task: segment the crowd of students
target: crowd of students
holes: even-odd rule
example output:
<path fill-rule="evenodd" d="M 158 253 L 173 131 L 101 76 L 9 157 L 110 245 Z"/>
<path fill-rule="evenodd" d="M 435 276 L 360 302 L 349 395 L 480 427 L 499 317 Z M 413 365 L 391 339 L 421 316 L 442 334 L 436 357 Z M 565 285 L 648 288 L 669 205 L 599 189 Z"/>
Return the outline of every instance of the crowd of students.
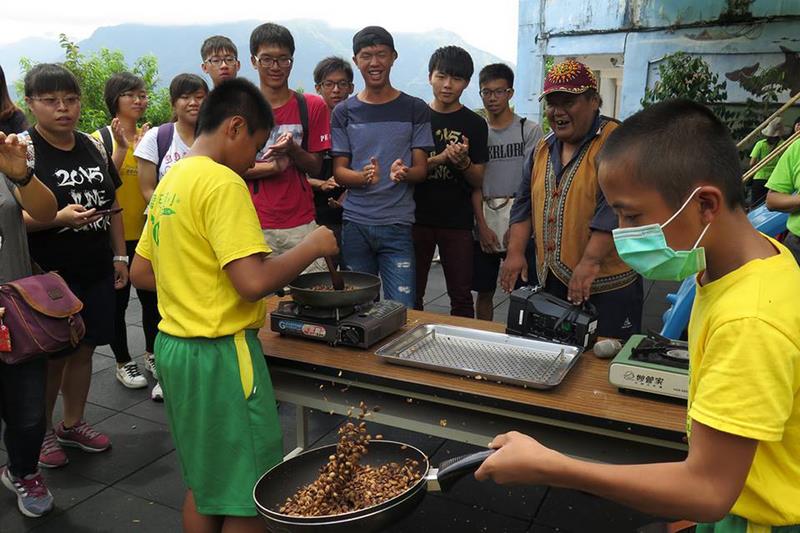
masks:
<path fill-rule="evenodd" d="M 476 474 L 500 482 L 550 483 L 597 493 L 652 513 L 721 522 L 719 531 L 744 531 L 748 524 L 798 525 L 800 421 L 800 319 L 789 296 L 800 292 L 800 272 L 786 247 L 755 232 L 745 217 L 737 152 L 724 126 L 702 105 L 681 101 L 659 104 L 620 123 L 601 115 L 597 81 L 587 66 L 570 59 L 548 70 L 542 94 L 551 133 L 512 112 L 514 74 L 506 64 L 487 65 L 477 76 L 486 119 L 460 104 L 475 69 L 464 49 L 449 45 L 434 51 L 429 62 L 430 104 L 394 88 L 389 75 L 398 56 L 391 33 L 372 25 L 353 35 L 353 60 L 364 87 L 354 96 L 354 71 L 347 60 L 325 57 L 314 70 L 315 96 L 288 89 L 296 45 L 288 28 L 268 22 L 252 30 L 249 48 L 259 87 L 236 77 L 241 66 L 236 45 L 226 37 L 212 36 L 201 46 L 202 70 L 212 79 L 213 91 L 198 74 L 179 74 L 169 84 L 174 120 L 154 128 L 139 124 L 148 104 L 143 80 L 125 72 L 109 78 L 104 95 L 112 122 L 91 136 L 76 131 L 82 91 L 73 74 L 58 64 L 36 65 L 25 77 L 25 100 L 36 122 L 30 128 L 4 92 L 0 96 L 0 159 L 1 283 L 31 274 L 31 259 L 42 269 L 59 271 L 84 304 L 86 336 L 76 350 L 17 366 L 0 364 L 2 412 L 10 462 L 0 474 L 26 516 L 40 516 L 52 509 L 53 499 L 37 467 L 59 468 L 69 462 L 62 445 L 98 453 L 111 447 L 110 439 L 83 420 L 95 346 L 111 344 L 117 363 L 116 378 L 130 389 L 148 386 L 127 346 L 124 317 L 132 282 L 142 302 L 146 367 L 158 381 L 150 394 L 164 402 L 187 490 L 183 512 L 186 531 L 262 531 L 250 492 L 259 475 L 282 459 L 281 432 L 269 375 L 257 335 L 266 315 L 264 297 L 304 272 L 324 269 L 324 256 L 336 256 L 342 268 L 380 275 L 385 297 L 422 310 L 430 265 L 438 247 L 453 315 L 490 319 L 499 275 L 504 290 L 512 290 L 522 278 L 577 304 L 590 300 L 601 310 L 600 334 L 625 338 L 640 328 L 643 277 L 669 280 L 698 274 L 698 299 L 689 332 L 692 360 L 689 421 L 692 437 L 689 457 L 681 463 L 624 467 L 590 465 L 566 458 L 517 433 L 499 436 L 491 445 L 498 450 Z M 64 393 L 63 421 L 52 421 L 58 391 Z M 708 158 L 700 174 L 691 155 L 700 145 Z M 795 161 L 780 161 L 790 181 L 799 179 Z M 767 350 L 768 370 L 751 355 Z M 688 495 L 686 486 L 699 487 L 701 498 Z"/>

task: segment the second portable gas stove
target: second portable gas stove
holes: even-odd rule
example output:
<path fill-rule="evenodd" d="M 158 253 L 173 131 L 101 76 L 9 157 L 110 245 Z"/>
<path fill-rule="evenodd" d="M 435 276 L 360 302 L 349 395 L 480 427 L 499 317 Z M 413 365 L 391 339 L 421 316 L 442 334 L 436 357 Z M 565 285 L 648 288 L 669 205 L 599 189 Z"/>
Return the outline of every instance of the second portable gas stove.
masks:
<path fill-rule="evenodd" d="M 688 344 L 683 341 L 674 340 L 652 333 L 648 335 L 632 335 L 609 365 L 609 382 L 623 390 L 630 390 L 683 399 L 688 398 L 688 375 L 689 361 Z"/>

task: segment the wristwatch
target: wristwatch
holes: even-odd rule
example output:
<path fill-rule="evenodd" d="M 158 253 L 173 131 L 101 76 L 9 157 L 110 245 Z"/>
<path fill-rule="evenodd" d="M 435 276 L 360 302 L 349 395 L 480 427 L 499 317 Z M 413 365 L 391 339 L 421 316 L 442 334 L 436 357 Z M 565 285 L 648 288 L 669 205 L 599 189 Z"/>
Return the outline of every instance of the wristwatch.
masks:
<path fill-rule="evenodd" d="M 113 262 L 119 262 L 123 263 L 127 265 L 129 264 L 129 256 L 114 256 L 113 258 Z"/>
<path fill-rule="evenodd" d="M 20 179 L 15 179 L 9 178 L 17 187 L 21 188 L 27 186 L 31 181 L 34 175 L 35 168 L 32 161 L 29 158 L 26 162 L 26 173 L 24 177 Z"/>

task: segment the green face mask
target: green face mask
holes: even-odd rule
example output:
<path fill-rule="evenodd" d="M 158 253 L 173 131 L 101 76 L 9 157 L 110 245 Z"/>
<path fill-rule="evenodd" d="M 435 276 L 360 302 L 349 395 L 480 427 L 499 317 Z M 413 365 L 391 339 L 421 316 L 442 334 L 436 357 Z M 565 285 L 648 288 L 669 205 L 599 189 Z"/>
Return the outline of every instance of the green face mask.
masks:
<path fill-rule="evenodd" d="M 683 210 L 700 188 L 697 187 L 677 212 L 663 224 L 654 224 L 636 227 L 615 229 L 612 233 L 617 251 L 621 259 L 633 269 L 647 279 L 660 280 L 680 281 L 705 269 L 705 258 L 704 249 L 698 246 L 710 225 L 706 225 L 692 250 L 681 250 L 677 251 L 668 246 L 662 229 L 675 219 Z"/>

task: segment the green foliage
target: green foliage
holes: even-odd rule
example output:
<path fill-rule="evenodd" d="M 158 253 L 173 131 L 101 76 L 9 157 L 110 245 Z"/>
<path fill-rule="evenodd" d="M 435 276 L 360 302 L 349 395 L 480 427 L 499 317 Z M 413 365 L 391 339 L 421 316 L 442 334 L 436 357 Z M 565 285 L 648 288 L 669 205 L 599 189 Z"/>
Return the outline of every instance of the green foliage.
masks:
<path fill-rule="evenodd" d="M 546 135 L 550 132 L 551 128 L 549 124 L 549 120 L 544 112 L 542 112 L 541 128 L 542 128 L 544 135 Z M 552 56 L 546 56 L 544 66 L 544 70 L 545 76 L 555 64 L 555 58 Z"/>
<path fill-rule="evenodd" d="M 646 107 L 655 103 L 674 98 L 687 98 L 696 102 L 700 102 L 713 108 L 718 107 L 727 100 L 726 81 L 720 82 L 717 74 L 711 72 L 709 65 L 700 57 L 694 56 L 684 52 L 678 52 L 666 56 L 658 67 L 659 78 L 652 89 L 646 87 L 644 97 L 641 101 L 642 106 Z"/>
<path fill-rule="evenodd" d="M 755 99 L 748 97 L 743 108 L 737 113 L 736 120 L 731 129 L 734 139 L 743 139 L 780 107 L 778 101 L 780 93 L 788 88 L 786 84 L 786 74 L 781 64 L 763 69 L 749 76 L 741 77 L 738 81 L 742 88 L 757 98 Z"/>
<path fill-rule="evenodd" d="M 711 72 L 709 65 L 700 57 L 693 56 L 684 52 L 678 52 L 667 56 L 658 68 L 660 78 L 651 89 L 645 89 L 645 95 L 641 102 L 643 107 L 672 98 L 686 98 L 707 105 L 727 126 L 735 140 L 743 138 L 769 114 L 768 108 L 777 100 L 777 92 L 766 90 L 762 103 L 749 99 L 742 111 L 734 111 L 725 106 L 727 95 L 726 82 L 719 80 L 719 75 Z"/>
<path fill-rule="evenodd" d="M 111 117 L 107 109 L 103 96 L 106 81 L 114 74 L 125 71 L 129 71 L 143 79 L 150 99 L 143 121 L 158 125 L 170 120 L 172 112 L 167 88 L 155 89 L 158 79 L 158 63 L 155 55 L 146 55 L 137 59 L 130 67 L 121 52 L 104 48 L 89 55 L 81 53 L 78 46 L 62 33 L 59 39 L 60 45 L 65 54 L 63 66 L 72 72 L 78 80 L 82 90 L 81 107 L 81 115 L 78 127 L 81 131 L 92 132 L 110 123 Z M 26 73 L 35 65 L 29 58 L 21 58 L 20 65 L 23 73 Z M 17 94 L 24 95 L 24 82 L 21 78 L 15 85 Z M 21 108 L 26 109 L 23 98 L 17 103 Z"/>

